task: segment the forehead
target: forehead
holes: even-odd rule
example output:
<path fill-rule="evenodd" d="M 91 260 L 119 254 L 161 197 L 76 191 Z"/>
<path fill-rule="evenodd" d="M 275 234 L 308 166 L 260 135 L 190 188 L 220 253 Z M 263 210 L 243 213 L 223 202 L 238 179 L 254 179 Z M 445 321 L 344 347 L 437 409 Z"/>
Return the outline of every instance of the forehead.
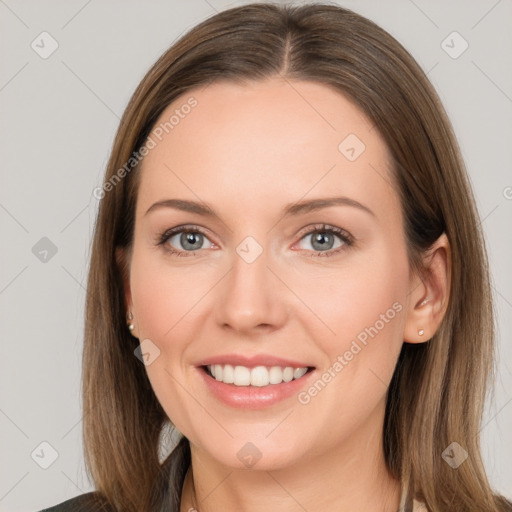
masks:
<path fill-rule="evenodd" d="M 143 160 L 139 196 L 141 207 L 150 201 L 161 199 L 165 196 L 200 199 L 217 204 L 235 204 L 263 212 L 270 203 L 280 204 L 299 200 L 307 194 L 313 196 L 342 194 L 369 201 L 397 201 L 391 184 L 390 159 L 387 147 L 372 123 L 351 100 L 328 86 L 312 82 L 272 79 L 242 85 L 229 82 L 217 82 L 182 95 L 166 108 L 155 125 L 150 136 L 154 146 Z"/>

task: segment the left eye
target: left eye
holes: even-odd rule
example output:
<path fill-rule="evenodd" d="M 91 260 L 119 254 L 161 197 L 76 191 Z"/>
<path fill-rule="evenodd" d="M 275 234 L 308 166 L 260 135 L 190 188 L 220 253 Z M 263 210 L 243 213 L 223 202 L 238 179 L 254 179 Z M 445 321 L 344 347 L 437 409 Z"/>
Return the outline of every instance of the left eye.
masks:
<path fill-rule="evenodd" d="M 309 245 L 311 246 L 311 250 L 319 252 L 325 252 L 337 249 L 343 246 L 348 241 L 341 235 L 331 229 L 322 229 L 320 230 L 316 230 L 308 233 L 300 240 L 310 240 Z M 306 251 L 310 249 L 309 247 L 305 247 Z"/>

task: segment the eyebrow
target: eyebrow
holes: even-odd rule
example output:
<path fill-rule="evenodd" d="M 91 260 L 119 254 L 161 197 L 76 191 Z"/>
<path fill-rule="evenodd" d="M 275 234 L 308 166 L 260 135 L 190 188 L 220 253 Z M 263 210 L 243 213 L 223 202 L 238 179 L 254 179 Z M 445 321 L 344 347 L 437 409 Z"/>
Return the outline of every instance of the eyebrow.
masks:
<path fill-rule="evenodd" d="M 303 214 L 334 206 L 350 206 L 361 210 L 375 217 L 374 212 L 364 205 L 353 199 L 346 197 L 331 197 L 327 198 L 320 198 L 301 201 L 287 205 L 283 210 L 284 217 L 295 215 Z M 144 215 L 161 208 L 171 208 L 187 212 L 195 213 L 205 217 L 217 217 L 217 215 L 211 206 L 206 203 L 180 199 L 166 199 L 156 202 L 150 206 Z"/>

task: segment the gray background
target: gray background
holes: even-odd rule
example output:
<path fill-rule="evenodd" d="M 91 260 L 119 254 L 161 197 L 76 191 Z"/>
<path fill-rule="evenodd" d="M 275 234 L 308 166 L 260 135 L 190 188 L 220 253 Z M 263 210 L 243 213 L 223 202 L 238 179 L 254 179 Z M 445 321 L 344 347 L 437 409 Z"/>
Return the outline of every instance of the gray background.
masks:
<path fill-rule="evenodd" d="M 0 461 L 0 511 L 33 511 L 93 489 L 84 472 L 81 438 L 81 408 L 79 392 L 86 271 L 93 223 L 98 204 L 91 192 L 101 181 L 118 121 L 134 89 L 152 63 L 183 32 L 216 11 L 246 2 L 226 2 L 222 0 L 161 1 L 109 0 L 34 1 L 0 0 L 1 48 L 0 81 L 1 178 L 0 199 L 1 258 L 0 269 Z M 354 0 L 338 2 L 372 19 L 393 34 L 415 56 L 436 87 L 454 125 L 475 191 L 491 259 L 499 334 L 500 353 L 494 399 L 488 403 L 482 434 L 483 453 L 493 487 L 512 498 L 512 372 L 511 368 L 512 262 L 512 151 L 512 0 L 437 1 L 417 0 Z M 44 60 L 30 45 L 45 30 L 58 42 L 58 49 Z M 456 30 L 470 45 L 457 59 L 452 56 L 463 48 L 463 40 L 454 36 L 441 43 Z M 52 449 L 39 445 L 46 440 L 59 456 L 46 470 L 39 466 L 51 463 Z M 57 252 L 40 253 L 53 244 Z"/>

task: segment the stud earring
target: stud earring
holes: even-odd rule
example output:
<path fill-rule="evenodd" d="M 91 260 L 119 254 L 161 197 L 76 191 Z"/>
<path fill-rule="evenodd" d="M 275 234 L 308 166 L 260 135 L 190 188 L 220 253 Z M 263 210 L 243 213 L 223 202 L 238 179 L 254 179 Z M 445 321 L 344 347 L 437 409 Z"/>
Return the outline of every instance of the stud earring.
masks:
<path fill-rule="evenodd" d="M 421 336 L 425 335 L 424 334 L 424 330 L 423 329 L 419 329 L 418 331 L 418 335 Z"/>
<path fill-rule="evenodd" d="M 130 323 L 128 325 L 128 329 L 131 331 L 129 332 L 133 332 L 134 328 L 134 324 L 130 322 Z M 130 321 L 133 319 L 133 315 L 130 310 L 130 312 L 127 315 L 127 319 Z"/>

